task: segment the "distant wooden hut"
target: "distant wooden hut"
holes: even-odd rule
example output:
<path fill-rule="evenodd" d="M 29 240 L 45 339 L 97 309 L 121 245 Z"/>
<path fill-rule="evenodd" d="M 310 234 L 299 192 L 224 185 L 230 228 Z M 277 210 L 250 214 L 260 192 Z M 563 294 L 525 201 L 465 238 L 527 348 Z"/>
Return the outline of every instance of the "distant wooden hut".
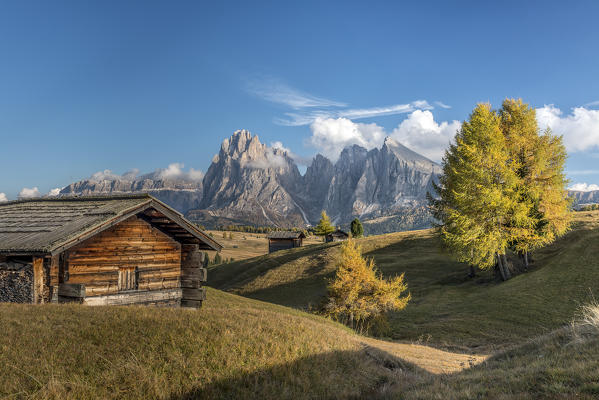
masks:
<path fill-rule="evenodd" d="M 336 230 L 336 231 L 329 234 L 325 237 L 326 242 L 334 242 L 346 240 L 349 238 L 349 234 L 339 229 Z"/>
<path fill-rule="evenodd" d="M 76 301 L 89 305 L 134 304 L 178 305 L 198 308 L 206 297 L 201 283 L 206 280 L 206 270 L 202 268 L 203 254 L 200 250 L 221 250 L 222 246 L 177 212 L 149 195 L 131 195 L 127 196 L 46 198 L 0 203 L 0 301 L 38 303 Z"/>
<path fill-rule="evenodd" d="M 268 235 L 269 247 L 269 254 L 276 251 L 299 247 L 303 246 L 303 240 L 305 236 L 303 232 L 287 231 L 276 231 Z"/>

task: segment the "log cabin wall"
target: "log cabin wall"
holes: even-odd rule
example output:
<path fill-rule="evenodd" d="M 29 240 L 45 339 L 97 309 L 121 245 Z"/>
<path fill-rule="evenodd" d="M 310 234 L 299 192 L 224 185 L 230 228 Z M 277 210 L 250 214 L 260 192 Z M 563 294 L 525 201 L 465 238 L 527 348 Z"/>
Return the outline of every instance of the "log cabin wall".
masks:
<path fill-rule="evenodd" d="M 180 288 L 181 268 L 181 244 L 140 218 L 134 216 L 68 250 L 65 255 L 60 275 L 61 283 L 79 283 L 85 285 L 86 299 L 97 296 L 118 295 L 119 303 L 132 302 L 154 304 L 161 301 L 171 305 L 178 305 L 180 301 L 180 292 L 172 291 L 164 299 L 159 296 L 142 296 L 140 292 Z M 133 276 L 136 282 L 130 283 Z"/>

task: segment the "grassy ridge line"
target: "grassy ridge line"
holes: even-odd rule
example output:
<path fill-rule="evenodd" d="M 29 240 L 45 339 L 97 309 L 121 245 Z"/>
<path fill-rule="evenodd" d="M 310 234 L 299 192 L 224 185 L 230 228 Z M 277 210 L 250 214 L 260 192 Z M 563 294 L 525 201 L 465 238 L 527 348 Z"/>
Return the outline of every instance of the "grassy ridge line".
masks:
<path fill-rule="evenodd" d="M 452 260 L 442 249 L 431 230 L 396 233 L 359 239 L 366 254 L 373 257 L 384 275 L 391 276 L 404 272 L 412 300 L 404 311 L 391 315 L 389 336 L 395 340 L 426 343 L 445 348 L 468 352 L 486 353 L 507 347 L 558 328 L 568 323 L 578 307 L 590 301 L 593 293 L 599 292 L 599 260 L 596 256 L 599 252 L 599 212 L 577 213 L 573 230 L 555 243 L 533 254 L 534 262 L 530 271 L 504 283 L 498 283 L 490 272 L 483 272 L 475 279 L 466 279 L 467 266 Z M 331 246 L 317 247 L 293 250 L 214 268 L 209 271 L 209 285 L 253 298 L 302 309 L 319 304 L 326 294 L 327 279 L 333 276 L 338 249 Z"/>

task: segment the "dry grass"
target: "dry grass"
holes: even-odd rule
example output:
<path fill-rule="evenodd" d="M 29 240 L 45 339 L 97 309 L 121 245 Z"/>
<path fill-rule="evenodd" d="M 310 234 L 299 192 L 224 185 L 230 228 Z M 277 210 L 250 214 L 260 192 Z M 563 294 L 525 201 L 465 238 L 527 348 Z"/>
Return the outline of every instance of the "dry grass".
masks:
<path fill-rule="evenodd" d="M 170 399 L 199 398 L 284 398 L 292 399 L 385 397 L 398 380 L 398 374 L 411 377 L 431 372 L 454 371 L 463 368 L 471 356 L 452 354 L 420 346 L 398 345 L 361 337 L 342 326 L 322 318 L 283 307 L 256 301 L 209 289 L 207 303 L 201 310 L 163 309 L 140 307 L 90 307 L 75 305 L 30 305 L 0 304 L 0 324 L 3 330 L 0 340 L 0 398 L 79 399 L 153 398 Z"/>
<path fill-rule="evenodd" d="M 404 273 L 412 299 L 405 310 L 390 316 L 391 331 L 388 335 L 395 341 L 424 343 L 445 349 L 486 354 L 511 347 L 529 338 L 545 334 L 567 324 L 580 306 L 592 300 L 590 294 L 599 290 L 599 212 L 576 213 L 574 230 L 554 244 L 533 254 L 534 262 L 529 272 L 502 283 L 496 280 L 491 272 L 482 272 L 474 279 L 467 279 L 468 266 L 454 261 L 444 252 L 432 231 L 426 230 L 398 233 L 364 238 L 359 240 L 366 254 L 374 258 L 378 267 L 386 277 Z M 209 271 L 209 285 L 253 298 L 306 310 L 319 304 L 325 298 L 327 281 L 333 276 L 338 249 L 331 244 L 293 250 L 214 268 Z"/>
<path fill-rule="evenodd" d="M 574 326 L 578 326 L 598 331 L 599 334 L 599 305 L 597 302 L 593 302 L 593 303 L 583 306 L 581 310 L 581 317 L 579 321 L 575 322 Z"/>
<path fill-rule="evenodd" d="M 391 317 L 391 336 L 402 344 L 362 337 L 331 321 L 293 309 L 209 289 L 206 305 L 200 311 L 135 307 L 88 307 L 73 305 L 22 305 L 0 304 L 0 398 L 68 399 L 119 398 L 199 399 L 204 398 L 275 398 L 282 399 L 349 398 L 458 399 L 599 398 L 599 307 L 592 303 L 592 293 L 599 290 L 599 212 L 577 214 L 576 229 L 557 243 L 533 255 L 535 262 L 531 271 L 501 284 L 485 273 L 472 281 L 465 278 L 467 268 L 444 255 L 430 231 L 415 231 L 362 239 L 365 251 L 373 257 L 386 276 L 405 271 L 413 300 L 406 310 Z M 213 268 L 209 271 L 210 283 L 246 295 L 304 309 L 318 302 L 322 296 L 336 256 L 337 244 L 319 244 Z M 573 326 L 568 324 L 582 304 L 586 304 Z"/>
<path fill-rule="evenodd" d="M 221 252 L 221 256 L 226 259 L 242 260 L 268 254 L 268 241 L 265 234 L 253 233 L 221 231 L 211 230 L 207 232 L 212 235 L 224 247 Z M 314 236 L 309 236 L 304 241 L 304 245 L 318 244 L 322 242 L 322 238 Z M 212 259 L 214 256 L 215 252 L 208 252 Z M 233 239 L 228 238 L 231 233 Z M 222 237 L 224 232 L 225 238 Z"/>
<path fill-rule="evenodd" d="M 483 363 L 455 374 L 431 376 L 413 380 L 398 390 L 397 396 L 402 399 L 479 399 L 483 398 L 500 399 L 528 399 L 532 398 L 555 399 L 571 398 L 582 399 L 599 399 L 599 318 L 599 308 L 595 303 L 581 307 L 581 316 L 569 327 L 564 327 L 545 335 L 525 341 L 524 343 L 506 351 L 502 351 L 491 357 Z"/>

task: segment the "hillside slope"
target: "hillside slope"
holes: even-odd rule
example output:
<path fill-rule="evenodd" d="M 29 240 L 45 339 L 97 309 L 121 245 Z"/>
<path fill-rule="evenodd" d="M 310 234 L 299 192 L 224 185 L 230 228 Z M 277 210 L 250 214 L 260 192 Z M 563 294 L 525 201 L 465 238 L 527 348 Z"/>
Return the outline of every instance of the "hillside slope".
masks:
<path fill-rule="evenodd" d="M 579 324 L 559 329 L 548 334 L 528 341 L 507 351 L 500 352 L 481 364 L 456 374 L 431 376 L 419 375 L 411 375 L 396 385 L 397 397 L 403 399 L 491 399 L 528 399 L 532 398 L 555 399 L 573 398 L 580 399 L 595 399 L 599 397 L 599 365 L 596 361 L 599 357 L 599 321 L 595 320 L 591 325 L 582 326 Z"/>
<path fill-rule="evenodd" d="M 399 371 L 411 371 L 424 376 L 430 373 L 452 372 L 482 361 L 484 357 L 444 352 L 423 346 L 388 343 L 361 337 L 342 326 L 322 318 L 283 307 L 256 301 L 210 289 L 204 306 L 201 310 L 163 309 L 151 307 L 91 307 L 76 305 L 34 305 L 0 304 L 0 324 L 3 330 L 0 340 L 0 398 L 16 398 L 123 399 L 155 398 L 170 399 L 205 398 L 275 398 L 298 399 L 329 398 L 375 398 L 386 393 Z"/>
<path fill-rule="evenodd" d="M 405 273 L 412 300 L 404 311 L 390 315 L 391 330 L 389 336 L 396 340 L 423 341 L 445 348 L 473 350 L 487 352 L 511 346 L 531 337 L 546 333 L 568 323 L 579 306 L 591 301 L 593 293 L 599 292 L 599 259 L 595 256 L 599 251 L 599 212 L 576 213 L 573 230 L 557 242 L 533 254 L 534 262 L 530 271 L 503 283 L 497 282 L 491 272 L 481 272 L 476 279 L 467 279 L 467 266 L 452 260 L 442 249 L 431 230 L 405 232 L 364 238 L 359 241 L 367 255 L 373 257 L 382 273 L 387 276 Z M 291 250 L 214 268 L 209 271 L 209 285 L 249 297 L 303 309 L 309 309 L 318 306 L 326 294 L 327 279 L 332 278 L 338 249 L 336 243 Z"/>

